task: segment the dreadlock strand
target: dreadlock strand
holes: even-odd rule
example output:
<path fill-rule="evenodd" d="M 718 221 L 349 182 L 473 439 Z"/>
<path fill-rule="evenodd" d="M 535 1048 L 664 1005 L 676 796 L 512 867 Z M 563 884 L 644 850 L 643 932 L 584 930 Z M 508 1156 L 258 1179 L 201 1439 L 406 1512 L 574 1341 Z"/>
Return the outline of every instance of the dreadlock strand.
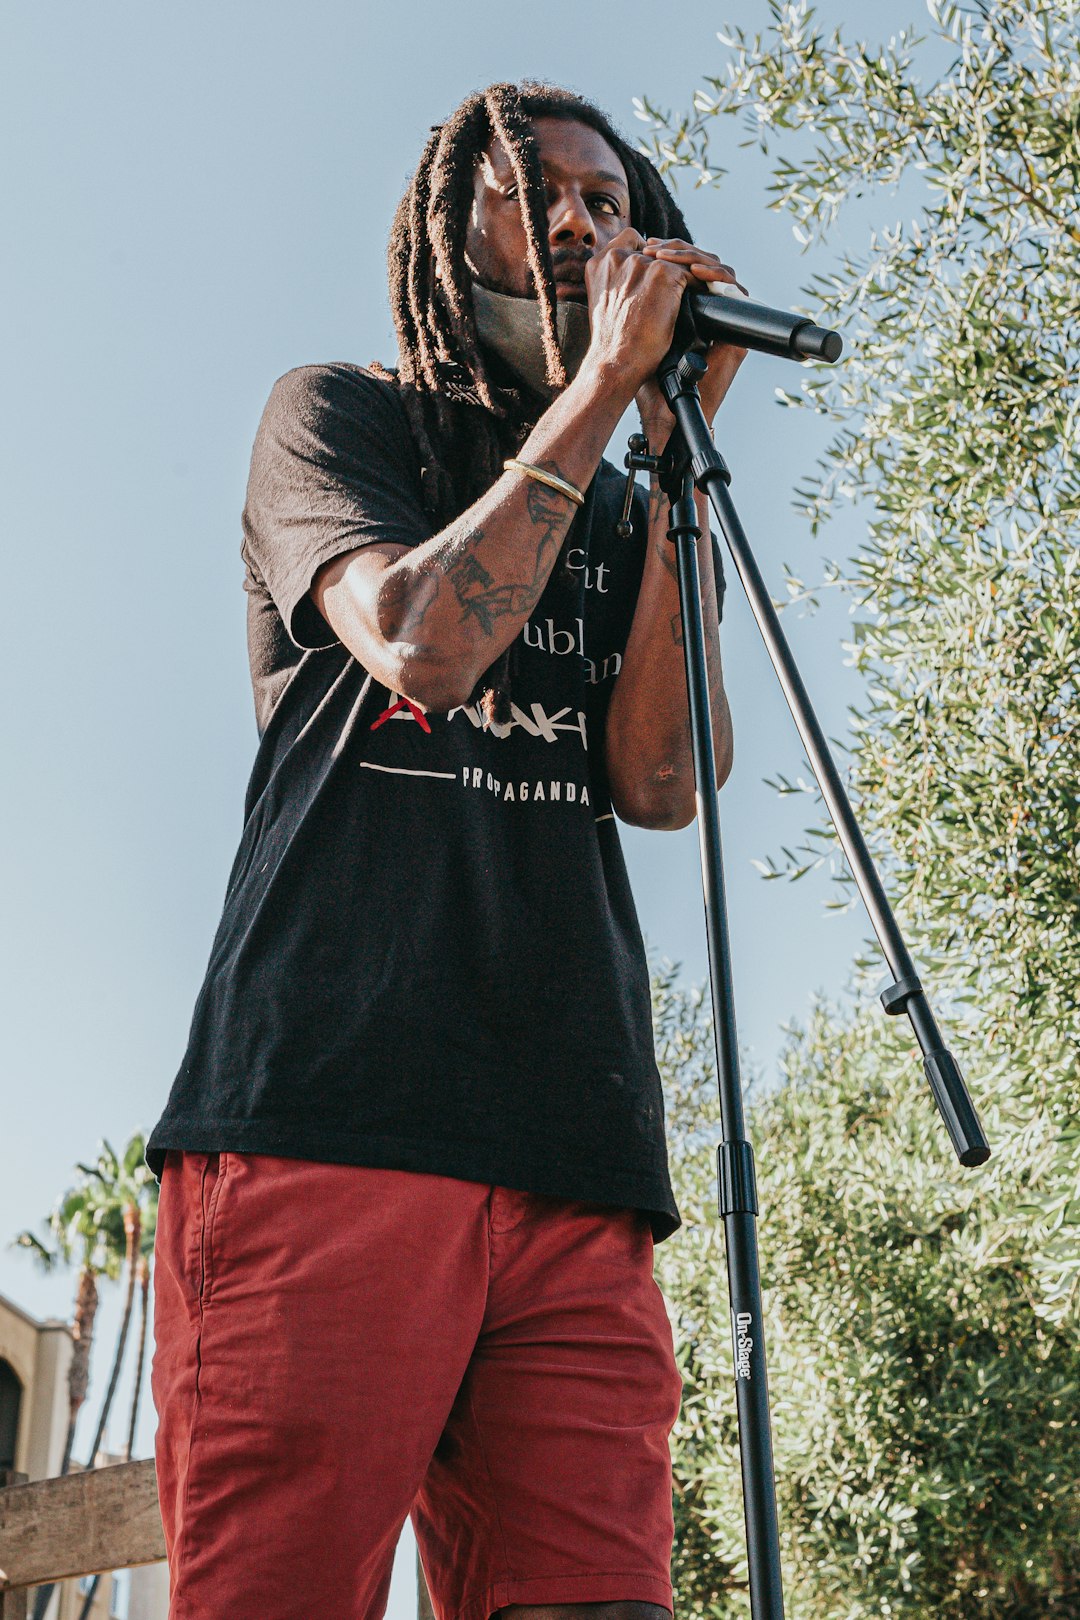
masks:
<path fill-rule="evenodd" d="M 632 165 L 632 171 L 643 192 L 643 211 L 659 228 L 655 230 L 650 229 L 644 234 L 673 236 L 686 241 L 692 240 L 687 224 L 675 201 L 652 164 L 641 154 L 629 150 L 627 155 Z"/>
<path fill-rule="evenodd" d="M 492 132 L 483 96 L 470 98 L 444 128 L 432 167 L 430 193 L 426 209 L 426 227 L 438 273 L 432 316 L 444 364 L 461 363 L 469 373 L 485 408 L 497 415 L 501 410 L 490 381 L 477 336 L 468 268 L 465 255 L 466 228 L 471 206 L 473 182 L 477 162 Z"/>
<path fill-rule="evenodd" d="M 566 387 L 568 379 L 558 339 L 557 302 L 547 226 L 547 212 L 542 171 L 530 117 L 516 88 L 511 85 L 497 85 L 486 92 L 493 130 L 507 152 L 518 188 L 519 202 L 526 238 L 529 268 L 540 310 L 547 382 L 554 388 Z"/>
<path fill-rule="evenodd" d="M 482 677 L 471 699 L 475 702 L 479 693 L 479 706 L 486 727 L 508 724 L 512 717 L 510 706 L 512 644 Z"/>
<path fill-rule="evenodd" d="M 433 135 L 424 154 L 427 160 L 418 170 L 411 192 L 408 219 L 409 251 L 407 277 L 407 300 L 416 339 L 416 353 L 420 373 L 428 389 L 434 391 L 439 387 L 431 339 L 432 335 L 430 318 L 432 265 L 430 255 L 426 250 L 426 236 L 425 221 L 434 147 L 438 143 Z"/>
<path fill-rule="evenodd" d="M 398 340 L 399 360 L 398 376 L 404 384 L 414 382 L 416 369 L 414 357 L 419 344 L 419 335 L 408 295 L 409 259 L 408 205 L 410 200 L 408 194 L 398 207 L 388 253 L 391 311 Z"/>

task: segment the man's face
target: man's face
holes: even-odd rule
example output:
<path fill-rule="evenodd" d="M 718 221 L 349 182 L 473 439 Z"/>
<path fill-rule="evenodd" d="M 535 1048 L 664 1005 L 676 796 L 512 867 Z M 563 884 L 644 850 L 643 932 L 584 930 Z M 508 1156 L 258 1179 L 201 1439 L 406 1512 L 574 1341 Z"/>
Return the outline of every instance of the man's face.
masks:
<path fill-rule="evenodd" d="M 560 118 L 540 117 L 532 121 L 546 188 L 548 237 L 553 259 L 557 298 L 587 303 L 583 269 L 588 259 L 630 224 L 629 194 L 623 164 L 602 136 L 588 125 Z M 466 259 L 477 280 L 493 291 L 526 297 L 535 297 L 517 188 L 507 151 L 494 139 L 476 168 L 474 198 L 466 238 Z"/>

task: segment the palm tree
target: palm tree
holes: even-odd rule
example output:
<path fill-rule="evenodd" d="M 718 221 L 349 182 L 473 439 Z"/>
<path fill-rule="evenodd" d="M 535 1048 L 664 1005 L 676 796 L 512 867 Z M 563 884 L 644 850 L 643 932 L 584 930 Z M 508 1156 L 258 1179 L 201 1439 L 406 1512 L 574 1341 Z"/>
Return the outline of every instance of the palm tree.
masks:
<path fill-rule="evenodd" d="M 128 1433 L 124 1451 L 125 1459 L 130 1460 L 133 1454 L 143 1376 L 148 1321 L 152 1260 L 156 1226 L 158 1188 L 156 1182 L 150 1182 L 147 1189 L 147 1204 L 143 1219 L 141 1247 L 138 1263 L 138 1279 L 140 1291 L 140 1327 L 135 1366 L 135 1377 L 131 1402 Z"/>
<path fill-rule="evenodd" d="M 21 1231 L 14 1240 L 14 1245 L 29 1250 L 45 1271 L 51 1271 L 57 1263 L 78 1264 L 79 1274 L 71 1327 L 74 1349 L 68 1375 L 69 1403 L 69 1422 L 60 1474 L 68 1473 L 78 1416 L 88 1392 L 90 1359 L 98 1300 L 98 1277 L 118 1275 L 119 1265 L 96 1216 L 96 1208 L 86 1186 L 81 1185 L 67 1191 L 57 1203 L 47 1223 L 56 1247 L 51 1249 L 29 1230 Z"/>
<path fill-rule="evenodd" d="M 120 1262 L 99 1217 L 98 1203 L 88 1182 L 68 1190 L 58 1202 L 47 1223 L 57 1246 L 51 1250 L 28 1230 L 18 1234 L 14 1244 L 30 1250 L 47 1271 L 58 1262 L 80 1265 L 72 1325 L 74 1348 L 68 1376 L 69 1402 L 69 1422 L 60 1472 L 63 1477 L 69 1471 L 78 1415 L 87 1396 L 94 1325 L 98 1304 L 98 1277 L 118 1277 Z M 52 1583 L 37 1589 L 32 1620 L 43 1620 L 53 1589 Z"/>
<path fill-rule="evenodd" d="M 103 1225 L 110 1227 L 116 1246 L 122 1228 L 127 1280 L 125 1303 L 109 1382 L 89 1458 L 88 1468 L 94 1469 L 102 1443 L 120 1375 L 132 1311 L 137 1275 L 141 1269 L 146 1276 L 142 1296 L 143 1313 L 136 1378 L 128 1434 L 127 1453 L 130 1457 L 141 1384 L 149 1274 L 147 1255 L 143 1252 L 143 1236 L 148 1228 L 151 1242 L 156 1221 L 156 1181 L 144 1162 L 145 1140 L 138 1133 L 131 1138 L 120 1161 L 108 1142 L 102 1141 L 96 1166 L 79 1165 L 79 1169 L 98 1183 Z M 101 1576 L 95 1574 L 87 1590 L 78 1620 L 89 1620 Z M 143 1205 L 152 1206 L 153 1213 L 146 1220 Z"/>
<path fill-rule="evenodd" d="M 130 1320 L 145 1226 L 153 1233 L 154 1219 L 144 1220 L 143 1206 L 152 1204 L 156 1215 L 156 1182 L 144 1162 L 144 1138 L 136 1133 L 128 1143 L 121 1161 L 107 1141 L 101 1141 L 96 1165 L 77 1165 L 83 1180 L 61 1198 L 48 1223 L 57 1244 L 54 1252 L 27 1230 L 19 1234 L 14 1243 L 32 1251 L 47 1270 L 59 1259 L 71 1264 L 77 1252 L 82 1260 L 72 1329 L 75 1349 L 69 1374 L 69 1425 L 60 1475 L 69 1471 L 77 1418 L 87 1394 L 94 1319 L 98 1304 L 97 1277 L 119 1278 L 126 1261 L 129 1285 L 109 1383 L 87 1465 L 92 1469 L 102 1442 L 120 1373 Z M 42 1620 L 54 1587 L 47 1585 L 38 1590 L 32 1620 Z M 84 1615 L 94 1598 L 91 1590 Z M 141 1379 L 137 1378 L 136 1402 Z"/>
<path fill-rule="evenodd" d="M 100 1225 L 114 1254 L 123 1254 L 127 1278 L 125 1302 L 109 1382 L 86 1466 L 93 1468 L 103 1441 L 119 1379 L 130 1325 L 142 1240 L 145 1207 L 151 1186 L 156 1191 L 156 1183 L 145 1162 L 145 1139 L 137 1132 L 129 1141 L 120 1160 L 107 1140 L 101 1142 L 96 1165 L 78 1165 L 93 1189 Z"/>

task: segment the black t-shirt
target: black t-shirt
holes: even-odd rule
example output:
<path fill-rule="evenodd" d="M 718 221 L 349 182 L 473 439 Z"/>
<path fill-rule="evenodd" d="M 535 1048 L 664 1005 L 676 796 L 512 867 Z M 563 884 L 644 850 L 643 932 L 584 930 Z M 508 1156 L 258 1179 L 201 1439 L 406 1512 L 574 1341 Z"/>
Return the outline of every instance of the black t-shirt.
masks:
<path fill-rule="evenodd" d="M 422 506 L 417 455 L 395 386 L 358 367 L 341 364 L 296 369 L 276 383 L 256 438 L 244 522 L 251 669 L 261 739 L 246 798 L 244 827 L 183 1062 L 146 1154 L 159 1176 L 167 1149 L 250 1152 L 428 1172 L 647 1211 L 658 1242 L 680 1224 L 668 1174 L 661 1086 L 654 1057 L 648 972 L 602 760 L 605 715 L 634 612 L 645 556 L 645 502 L 635 498 L 631 539 L 615 536 L 625 478 L 602 463 L 541 599 L 521 634 L 509 724 L 484 727 L 477 706 L 426 716 L 378 683 L 337 640 L 308 595 L 315 572 L 332 557 L 374 541 L 417 545 L 433 532 Z"/>

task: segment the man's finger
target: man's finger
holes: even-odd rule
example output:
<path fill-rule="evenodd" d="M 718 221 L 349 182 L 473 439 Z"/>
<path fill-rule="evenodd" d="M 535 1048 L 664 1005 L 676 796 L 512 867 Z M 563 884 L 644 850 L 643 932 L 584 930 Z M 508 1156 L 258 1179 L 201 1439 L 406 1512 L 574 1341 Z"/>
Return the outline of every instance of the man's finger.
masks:
<path fill-rule="evenodd" d="M 731 295 L 738 294 L 749 299 L 748 289 L 738 281 L 730 267 L 724 266 L 720 275 L 712 268 L 700 266 L 693 266 L 693 273 L 706 283 L 707 289 L 720 295 Z"/>
<path fill-rule="evenodd" d="M 632 251 L 641 252 L 645 246 L 645 240 L 635 228 L 628 226 L 611 239 L 606 248 L 599 251 L 609 251 L 616 250 L 626 252 Z"/>
<path fill-rule="evenodd" d="M 707 263 L 720 267 L 722 263 L 717 255 L 692 244 L 676 241 L 649 239 L 643 245 L 642 251 L 652 256 L 686 259 Z"/>

